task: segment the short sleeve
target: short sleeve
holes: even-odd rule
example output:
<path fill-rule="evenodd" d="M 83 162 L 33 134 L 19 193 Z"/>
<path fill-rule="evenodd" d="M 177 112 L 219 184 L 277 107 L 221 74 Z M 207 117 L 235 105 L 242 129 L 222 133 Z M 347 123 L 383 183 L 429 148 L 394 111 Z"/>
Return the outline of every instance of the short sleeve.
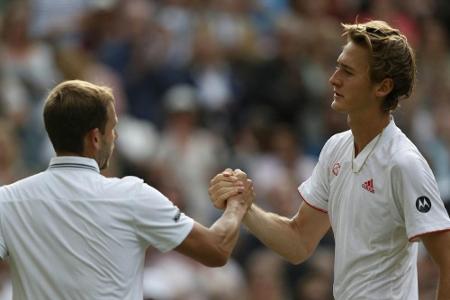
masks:
<path fill-rule="evenodd" d="M 428 233 L 433 232 L 450 229 L 450 220 L 447 212 L 441 199 L 435 178 L 429 166 L 423 157 L 412 149 L 394 158 L 394 162 L 391 172 L 392 187 L 395 200 L 400 210 L 400 214 L 403 218 L 405 225 L 407 236 L 410 241 L 415 241 L 418 236 Z"/>
<path fill-rule="evenodd" d="M 327 156 L 329 145 L 328 141 L 323 148 L 320 154 L 318 162 L 315 167 L 311 176 L 311 177 L 301 184 L 298 189 L 302 197 L 306 203 L 315 208 L 319 210 L 324 212 L 328 212 L 329 187 L 329 183 L 327 161 L 328 160 Z"/>
<path fill-rule="evenodd" d="M 179 245 L 185 239 L 192 229 L 194 222 L 191 218 L 187 216 L 166 197 L 155 189 L 142 182 L 142 188 L 134 200 L 134 221 L 138 236 L 148 245 L 151 245 L 163 253 L 171 250 Z"/>

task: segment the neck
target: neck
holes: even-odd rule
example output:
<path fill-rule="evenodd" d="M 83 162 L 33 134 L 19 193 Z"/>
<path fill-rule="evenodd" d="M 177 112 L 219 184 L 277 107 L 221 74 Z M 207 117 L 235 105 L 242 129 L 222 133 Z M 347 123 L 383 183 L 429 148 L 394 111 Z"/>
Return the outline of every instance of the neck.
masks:
<path fill-rule="evenodd" d="M 354 138 L 355 156 L 368 144 L 379 134 L 382 132 L 385 127 L 389 124 L 390 120 L 390 113 L 384 113 L 377 116 L 364 116 L 364 117 L 360 115 L 356 117 L 349 114 L 347 117 L 347 122 L 352 132 Z"/>
<path fill-rule="evenodd" d="M 56 156 L 68 156 L 83 157 L 95 159 L 95 157 L 86 153 L 81 153 L 66 151 L 58 151 L 57 153 L 56 151 Z"/>

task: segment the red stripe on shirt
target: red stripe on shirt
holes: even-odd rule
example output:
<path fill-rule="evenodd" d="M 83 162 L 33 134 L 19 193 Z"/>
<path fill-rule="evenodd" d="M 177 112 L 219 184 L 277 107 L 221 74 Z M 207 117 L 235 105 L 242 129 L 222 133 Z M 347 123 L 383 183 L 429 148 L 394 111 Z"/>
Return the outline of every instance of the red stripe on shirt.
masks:
<path fill-rule="evenodd" d="M 408 240 L 411 242 L 412 242 L 416 241 L 414 240 L 421 236 L 428 234 L 435 233 L 450 231 L 450 228 L 446 228 L 448 229 L 445 229 L 433 231 L 422 233 L 412 237 Z"/>
<path fill-rule="evenodd" d="M 304 202 L 309 206 L 323 213 L 327 213 L 325 214 L 329 213 L 327 211 L 317 207 L 309 203 L 301 193 L 299 190 L 299 192 Z"/>

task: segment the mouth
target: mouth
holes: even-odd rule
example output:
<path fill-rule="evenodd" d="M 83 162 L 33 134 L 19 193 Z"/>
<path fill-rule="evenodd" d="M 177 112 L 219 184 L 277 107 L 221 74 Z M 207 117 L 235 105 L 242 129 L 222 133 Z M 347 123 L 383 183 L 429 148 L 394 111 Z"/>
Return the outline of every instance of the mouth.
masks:
<path fill-rule="evenodd" d="M 343 95 L 339 93 L 338 94 L 335 90 L 333 96 L 336 100 L 336 98 L 342 98 L 343 96 Z"/>

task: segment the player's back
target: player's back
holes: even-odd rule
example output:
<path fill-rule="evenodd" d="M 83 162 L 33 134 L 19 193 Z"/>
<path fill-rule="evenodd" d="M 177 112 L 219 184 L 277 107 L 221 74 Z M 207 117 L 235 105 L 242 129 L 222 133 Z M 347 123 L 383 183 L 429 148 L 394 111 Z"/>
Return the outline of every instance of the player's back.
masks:
<path fill-rule="evenodd" d="M 9 259 L 12 273 L 14 299 L 137 299 L 142 298 L 141 276 L 145 246 L 136 234 L 133 221 L 133 199 L 136 189 L 142 182 L 135 178 L 111 179 L 103 177 L 94 169 L 61 166 L 53 168 L 0 189 L 0 255 Z"/>

